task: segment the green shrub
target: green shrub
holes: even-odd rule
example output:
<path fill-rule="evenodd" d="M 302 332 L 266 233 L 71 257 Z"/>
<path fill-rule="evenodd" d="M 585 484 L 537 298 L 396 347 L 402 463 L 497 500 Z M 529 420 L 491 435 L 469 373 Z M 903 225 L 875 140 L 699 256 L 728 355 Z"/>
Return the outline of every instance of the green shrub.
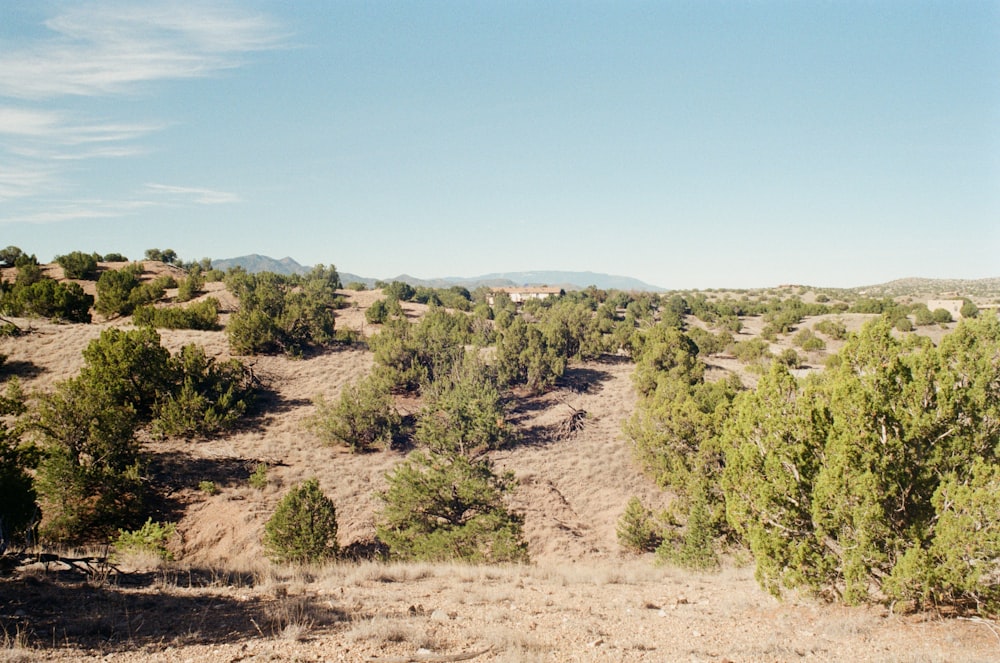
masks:
<path fill-rule="evenodd" d="M 113 545 L 118 553 L 151 553 L 164 560 L 168 561 L 173 560 L 173 554 L 167 549 L 167 544 L 176 533 L 176 525 L 172 523 L 153 522 L 150 517 L 141 528 L 131 531 L 119 530 Z"/>
<path fill-rule="evenodd" d="M 156 434 L 166 436 L 197 436 L 206 437 L 231 427 L 249 410 L 253 401 L 254 388 L 251 376 L 246 367 L 234 358 L 221 363 L 207 357 L 202 347 L 191 344 L 183 347 L 178 354 L 171 358 L 169 367 L 176 386 L 158 402 L 151 430 Z"/>
<path fill-rule="evenodd" d="M 107 317 L 130 315 L 137 305 L 154 301 L 151 297 L 154 293 L 149 289 L 140 292 L 141 283 L 139 277 L 143 271 L 141 264 L 133 264 L 118 270 L 108 270 L 101 273 L 96 285 L 97 297 L 96 308 L 98 312 Z"/>
<path fill-rule="evenodd" d="M 209 495 L 215 495 L 219 493 L 219 489 L 217 485 L 214 481 L 204 480 L 199 482 L 198 487 L 200 491 Z"/>
<path fill-rule="evenodd" d="M 847 334 L 847 329 L 845 324 L 839 320 L 834 320 L 827 319 L 817 322 L 814 326 L 814 330 L 824 334 L 834 340 L 842 340 L 846 338 Z"/>
<path fill-rule="evenodd" d="M 89 323 L 91 319 L 90 308 L 94 302 L 94 298 L 84 292 L 79 284 L 72 282 L 61 283 L 49 278 L 42 278 L 27 284 L 18 282 L 7 292 L 0 291 L 0 308 L 14 315 L 30 317 L 41 317 L 77 323 Z"/>
<path fill-rule="evenodd" d="M 412 299 L 416 293 L 415 289 L 407 283 L 399 281 L 394 281 L 383 288 L 383 294 L 388 298 L 400 301 L 408 301 Z"/>
<path fill-rule="evenodd" d="M 462 455 L 415 452 L 387 476 L 388 489 L 379 495 L 384 507 L 378 517 L 376 532 L 379 539 L 389 546 L 391 556 L 397 559 L 434 561 L 459 560 L 475 563 L 528 562 L 527 545 L 523 538 L 523 520 L 519 515 L 509 512 L 504 504 L 504 496 L 515 488 L 513 473 L 495 474 L 488 460 L 473 461 Z"/>
<path fill-rule="evenodd" d="M 770 347 L 768 343 L 759 338 L 749 339 L 750 340 L 735 343 L 730 350 L 735 357 L 742 363 L 746 364 L 758 362 L 766 358 L 771 356 Z"/>
<path fill-rule="evenodd" d="M 628 502 L 624 511 L 618 522 L 616 533 L 619 545 L 629 551 L 638 553 L 651 552 L 655 551 L 662 541 L 663 537 L 655 522 L 652 512 L 642 505 L 638 497 L 633 496 Z"/>
<path fill-rule="evenodd" d="M 499 390 L 495 376 L 479 361 L 469 359 L 464 365 L 455 367 L 451 375 L 442 377 L 427 390 L 427 402 L 417 421 L 416 440 L 435 451 L 465 454 L 475 454 L 504 447 L 512 441 L 513 434 L 506 422 L 506 409 Z"/>
<path fill-rule="evenodd" d="M 192 304 L 186 307 L 156 307 L 147 305 L 136 308 L 133 314 L 133 321 L 136 326 L 149 326 L 158 328 L 179 329 L 190 329 L 210 331 L 219 328 L 218 320 L 219 302 L 214 298 L 208 298 L 203 301 Z"/>
<path fill-rule="evenodd" d="M 933 322 L 940 324 L 944 324 L 952 322 L 954 321 L 950 312 L 943 308 L 939 308 L 931 311 Z"/>
<path fill-rule="evenodd" d="M 713 522 L 706 492 L 702 489 L 697 491 L 692 501 L 683 535 L 679 537 L 665 537 L 656 550 L 656 556 L 659 561 L 684 568 L 701 571 L 716 570 L 721 564 L 715 545 Z"/>
<path fill-rule="evenodd" d="M 357 383 L 344 386 L 337 404 L 331 404 L 319 396 L 314 400 L 317 410 L 315 415 L 309 420 L 309 424 L 323 442 L 330 444 L 345 444 L 353 453 L 367 451 L 377 446 L 389 447 L 401 428 L 401 418 L 395 409 L 391 395 L 387 386 L 375 380 L 368 378 Z"/>
<path fill-rule="evenodd" d="M 820 351 L 826 348 L 825 342 L 820 338 L 816 336 L 812 330 L 804 328 L 798 331 L 792 338 L 792 342 L 799 347 L 806 351 Z"/>
<path fill-rule="evenodd" d="M 23 430 L 18 418 L 25 413 L 24 396 L 16 379 L 12 379 L 0 399 L 0 556 L 11 545 L 22 545 L 28 542 L 30 532 L 38 516 L 37 497 L 30 472 L 31 466 L 29 450 L 23 446 L 21 438 Z"/>
<path fill-rule="evenodd" d="M 338 552 L 336 510 L 331 500 L 323 494 L 316 479 L 311 479 L 293 488 L 281 499 L 274 513 L 265 525 L 264 545 L 269 557 L 277 563 L 304 563 L 319 562 L 336 558 Z"/>
<path fill-rule="evenodd" d="M 55 261 L 63 268 L 65 278 L 74 279 L 96 280 L 98 276 L 98 263 L 101 259 L 101 256 L 95 253 L 91 254 L 85 254 L 79 251 L 75 251 L 65 255 L 56 256 Z"/>
<path fill-rule="evenodd" d="M 177 302 L 185 302 L 189 301 L 198 295 L 202 291 L 205 281 L 200 269 L 194 269 L 189 274 L 189 276 L 178 283 Z"/>
<path fill-rule="evenodd" d="M 251 487 L 261 491 L 267 486 L 269 481 L 267 475 L 268 467 L 266 463 L 258 463 L 249 476 L 248 483 Z"/>

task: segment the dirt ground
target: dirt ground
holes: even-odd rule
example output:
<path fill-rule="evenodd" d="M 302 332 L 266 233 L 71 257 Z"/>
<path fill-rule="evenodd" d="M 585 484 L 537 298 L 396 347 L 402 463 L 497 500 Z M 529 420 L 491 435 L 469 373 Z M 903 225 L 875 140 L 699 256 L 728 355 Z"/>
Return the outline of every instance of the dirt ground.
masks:
<path fill-rule="evenodd" d="M 268 356 L 251 360 L 255 373 L 271 387 L 265 414 L 230 436 L 206 442 L 179 440 L 147 443 L 154 477 L 163 490 L 160 512 L 178 524 L 174 563 L 134 558 L 119 559 L 115 566 L 47 560 L 0 577 L 0 663 L 15 661 L 456 661 L 979 661 L 1000 660 L 1000 629 L 992 622 L 934 614 L 900 615 L 879 607 L 846 608 L 803 597 L 774 598 L 757 587 L 749 560 L 730 559 L 719 573 L 699 574 L 654 565 L 652 558 L 622 554 L 615 537 L 616 523 L 633 494 L 654 508 L 666 506 L 670 498 L 639 472 L 620 430 L 635 403 L 629 362 L 615 359 L 573 365 L 554 392 L 520 400 L 510 415 L 522 438 L 517 446 L 493 454 L 498 468 L 513 470 L 520 483 L 511 505 L 523 513 L 532 564 L 514 567 L 342 562 L 319 568 L 278 568 L 262 557 L 261 534 L 276 503 L 290 486 L 314 475 L 337 506 L 341 546 L 364 541 L 373 536 L 378 490 L 385 485 L 385 474 L 406 456 L 397 450 L 355 455 L 321 444 L 307 426 L 316 395 L 335 399 L 342 387 L 370 371 L 372 356 L 362 349 L 343 349 L 300 360 Z M 28 390 L 44 390 L 80 370 L 82 348 L 108 324 L 62 325 L 35 322 L 29 335 L 0 339 L 0 352 Z M 173 350 L 194 341 L 219 357 L 228 353 L 224 332 L 161 331 L 164 345 Z M 361 292 L 337 323 L 363 332 L 363 312 L 375 297 Z M 559 425 L 574 409 L 587 411 L 583 429 L 568 437 L 559 436 Z M 251 488 L 247 479 L 260 462 L 269 466 L 264 489 Z M 63 552 L 63 558 L 101 556 L 102 550 Z M 214 495 L 198 487 L 208 480 L 218 488 Z"/>

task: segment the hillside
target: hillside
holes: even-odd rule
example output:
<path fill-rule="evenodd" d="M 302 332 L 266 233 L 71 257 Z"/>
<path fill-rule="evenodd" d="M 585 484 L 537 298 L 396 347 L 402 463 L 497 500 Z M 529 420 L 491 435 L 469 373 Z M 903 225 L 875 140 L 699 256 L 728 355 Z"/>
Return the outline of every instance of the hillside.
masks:
<path fill-rule="evenodd" d="M 315 411 L 314 396 L 331 399 L 372 368 L 372 354 L 359 344 L 298 359 L 270 356 L 248 359 L 269 390 L 261 415 L 226 437 L 204 441 L 146 439 L 154 482 L 166 487 L 157 518 L 177 521 L 179 536 L 171 545 L 176 562 L 129 558 L 103 569 L 103 581 L 60 562 L 39 563 L 0 581 L 0 625 L 14 644 L 20 632 L 27 644 L 0 649 L 0 660 L 215 661 L 257 660 L 346 661 L 578 661 L 991 660 L 998 649 L 989 623 L 893 613 L 878 607 L 844 608 L 793 595 L 781 602 L 760 590 L 745 559 L 729 559 L 720 573 L 698 574 L 654 565 L 651 556 L 624 555 L 617 542 L 615 525 L 633 494 L 655 508 L 665 507 L 671 498 L 640 473 L 620 429 L 635 405 L 631 363 L 619 357 L 573 364 L 552 392 L 518 399 L 511 414 L 520 437 L 518 445 L 492 454 L 498 468 L 514 471 L 519 484 L 510 504 L 523 515 L 532 563 L 522 567 L 344 562 L 324 568 L 280 568 L 263 559 L 262 527 L 283 494 L 295 483 L 314 476 L 337 506 L 340 545 L 360 547 L 370 538 L 386 473 L 407 456 L 402 450 L 355 454 L 323 445 L 305 424 Z M 130 326 L 128 318 L 82 326 L 20 320 L 32 333 L 0 341 L 9 374 L 18 375 L 27 391 L 45 390 L 80 371 L 83 348 L 105 328 Z M 218 359 L 230 356 L 225 331 L 160 330 L 164 345 L 172 351 L 194 341 Z M 363 314 L 381 293 L 342 291 L 350 305 L 338 312 L 338 328 L 373 333 Z M 585 427 L 567 438 L 558 432 L 571 407 L 587 411 Z M 268 486 L 259 490 L 248 485 L 249 475 L 260 462 L 268 465 Z M 219 297 L 230 311 L 237 303 L 220 283 L 212 283 L 204 296 Z M 710 373 L 741 369 L 738 362 L 721 356 L 710 360 Z M 858 329 L 870 315 L 837 316 L 851 329 Z M 750 339 L 760 332 L 759 320 L 749 320 L 739 336 Z M 423 304 L 403 303 L 408 317 L 415 319 L 427 312 Z M 404 399 L 400 407 L 412 413 L 419 404 Z M 219 491 L 212 495 L 199 486 L 210 481 Z M 820 352 L 809 363 L 822 365 Z"/>

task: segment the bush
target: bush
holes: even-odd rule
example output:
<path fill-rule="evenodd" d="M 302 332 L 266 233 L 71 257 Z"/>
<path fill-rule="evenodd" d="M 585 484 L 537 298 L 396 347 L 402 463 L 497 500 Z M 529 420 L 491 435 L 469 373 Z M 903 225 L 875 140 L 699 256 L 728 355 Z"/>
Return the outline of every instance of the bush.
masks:
<path fill-rule="evenodd" d="M 475 360 L 467 360 L 465 364 L 454 368 L 452 374 L 435 382 L 428 390 L 427 404 L 421 413 L 417 424 L 416 439 L 434 451 L 469 455 L 502 448 L 511 442 L 514 435 L 506 423 L 506 411 L 495 377 L 486 366 Z"/>
<path fill-rule="evenodd" d="M 383 288 L 383 294 L 388 298 L 400 301 L 408 301 L 412 299 L 416 293 L 415 289 L 407 283 L 399 281 L 394 281 Z"/>
<path fill-rule="evenodd" d="M 131 314 L 137 304 L 148 303 L 146 296 L 132 295 L 140 289 L 141 283 L 139 277 L 143 271 L 142 265 L 134 264 L 118 270 L 109 270 L 102 272 L 96 283 L 97 295 L 96 310 L 106 317 L 122 316 Z"/>
<path fill-rule="evenodd" d="M 65 278 L 74 279 L 96 280 L 98 276 L 98 261 L 102 260 L 99 254 L 85 254 L 79 251 L 75 251 L 69 254 L 55 257 L 55 262 L 59 264 L 63 269 Z"/>
<path fill-rule="evenodd" d="M 651 552 L 655 551 L 660 544 L 663 538 L 654 520 L 652 512 L 643 506 L 639 498 L 633 496 L 627 504 L 626 508 L 618 522 L 616 533 L 619 545 L 629 551 L 638 553 Z"/>
<path fill-rule="evenodd" d="M 306 277 L 288 277 L 268 272 L 250 274 L 240 271 L 232 271 L 226 278 L 227 287 L 240 299 L 240 308 L 231 318 L 227 327 L 231 351 L 235 354 L 285 354 L 298 357 L 311 348 L 335 341 L 335 311 L 343 302 L 336 292 L 340 285 L 339 277 L 335 269 L 317 265 Z"/>
<path fill-rule="evenodd" d="M 30 472 L 29 451 L 21 445 L 22 430 L 17 418 L 25 412 L 24 397 L 16 380 L 11 380 L 4 395 L 0 396 L 0 556 L 11 545 L 24 545 L 28 543 L 31 530 L 38 516 L 37 497 Z"/>
<path fill-rule="evenodd" d="M 322 492 L 316 479 L 310 479 L 294 488 L 281 499 L 274 513 L 265 525 L 264 545 L 268 555 L 274 561 L 280 563 L 313 563 L 336 558 L 338 552 L 336 510 L 332 501 Z"/>
<path fill-rule="evenodd" d="M 47 277 L 25 284 L 18 281 L 11 290 L 0 295 L 0 307 L 14 315 L 42 317 L 76 323 L 89 323 L 91 319 L 90 308 L 94 302 L 94 298 L 84 292 L 80 285 L 72 282 L 60 283 Z"/>
<path fill-rule="evenodd" d="M 208 298 L 203 301 L 192 304 L 186 307 L 155 307 L 147 305 L 136 308 L 133 315 L 133 323 L 137 326 L 149 326 L 159 328 L 177 329 L 214 330 L 219 328 L 218 320 L 219 302 L 213 298 Z"/>
<path fill-rule="evenodd" d="M 345 386 L 336 404 L 330 404 L 321 397 L 314 399 L 317 410 L 316 414 L 310 419 L 309 424 L 323 442 L 330 444 L 345 444 L 353 453 L 367 451 L 377 446 L 389 447 L 400 430 L 401 418 L 395 409 L 388 387 L 378 381 L 368 378 L 357 383 Z"/>
<path fill-rule="evenodd" d="M 201 270 L 196 268 L 190 272 L 188 277 L 182 280 L 178 285 L 177 302 L 185 302 L 189 301 L 195 297 L 201 292 L 205 282 Z"/>
<path fill-rule="evenodd" d="M 931 313 L 933 321 L 938 324 L 944 324 L 952 322 L 954 321 L 950 312 L 943 308 L 939 308 L 932 311 Z"/>
<path fill-rule="evenodd" d="M 75 543 L 104 540 L 119 527 L 136 527 L 141 521 L 145 498 L 144 464 L 140 455 L 140 446 L 135 436 L 137 422 L 134 408 L 114 401 L 107 392 L 102 391 L 84 379 L 77 378 L 58 385 L 55 391 L 43 397 L 38 407 L 36 427 L 42 435 L 43 453 L 36 480 L 43 507 L 43 534 L 56 540 Z"/>
<path fill-rule="evenodd" d="M 167 549 L 167 544 L 176 533 L 176 525 L 172 523 L 153 522 L 150 517 L 141 528 L 131 531 L 119 530 L 118 536 L 114 543 L 114 547 L 118 553 L 145 553 L 152 554 L 164 560 L 169 561 L 173 560 L 173 554 Z"/>
<path fill-rule="evenodd" d="M 251 375 L 245 366 L 235 359 L 220 363 L 206 356 L 202 347 L 190 344 L 183 347 L 177 355 L 171 358 L 169 366 L 176 387 L 157 404 L 151 430 L 156 434 L 166 436 L 197 436 L 206 437 L 232 427 L 252 406 L 254 390 Z"/>
<path fill-rule="evenodd" d="M 415 452 L 387 476 L 389 488 L 379 496 L 384 506 L 378 517 L 376 532 L 379 539 L 389 546 L 390 555 L 396 559 L 434 561 L 457 560 L 477 563 L 528 562 L 527 545 L 523 538 L 523 518 L 504 507 L 504 496 L 515 488 L 513 473 L 495 474 L 488 460 L 473 461 L 463 455 Z"/>
<path fill-rule="evenodd" d="M 826 348 L 825 342 L 820 338 L 816 336 L 812 330 L 808 329 L 802 329 L 793 336 L 792 340 L 794 344 L 806 351 L 820 351 Z"/>
<path fill-rule="evenodd" d="M 814 330 L 824 334 L 834 340 L 842 340 L 846 338 L 847 334 L 846 324 L 839 320 L 832 320 L 826 319 L 816 323 L 814 326 Z"/>
<path fill-rule="evenodd" d="M 657 559 L 662 562 L 693 570 L 702 571 L 715 570 L 719 568 L 720 562 L 715 546 L 713 525 L 707 494 L 704 489 L 697 491 L 691 505 L 685 529 L 681 537 L 666 537 L 656 549 Z"/>
<path fill-rule="evenodd" d="M 891 598 L 913 600 L 922 605 L 949 605 L 995 615 L 1000 608 L 1000 526 L 1000 478 L 996 442 L 1000 429 L 1000 365 L 982 358 L 1000 356 L 1000 321 L 994 316 L 963 321 L 936 346 L 919 336 L 894 337 L 888 317 L 869 324 L 849 339 L 834 366 L 800 385 L 777 363 L 752 391 L 738 397 L 720 440 L 726 457 L 723 481 L 728 521 L 749 544 L 756 560 L 758 580 L 770 591 L 800 587 L 855 603 Z"/>
<path fill-rule="evenodd" d="M 258 463 L 248 478 L 248 483 L 253 489 L 262 490 L 268 485 L 268 477 L 267 475 L 268 467 L 266 463 Z"/>

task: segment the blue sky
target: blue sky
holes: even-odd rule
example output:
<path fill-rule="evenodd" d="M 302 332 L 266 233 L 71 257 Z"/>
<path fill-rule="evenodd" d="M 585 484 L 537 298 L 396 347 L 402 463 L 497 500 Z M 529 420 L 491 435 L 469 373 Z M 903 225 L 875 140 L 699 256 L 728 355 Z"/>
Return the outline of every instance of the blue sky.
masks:
<path fill-rule="evenodd" d="M 632 276 L 666 288 L 754 287 L 791 283 L 854 287 L 906 276 L 976 278 L 1000 276 L 1000 2 L 776 2 L 475 2 L 72 2 L 9 0 L 0 5 L 0 245 L 17 245 L 44 260 L 74 250 L 116 252 L 138 259 L 148 247 L 173 248 L 184 260 L 260 253 L 384 279 L 404 272 L 424 278 L 522 270 L 585 270 Z"/>

